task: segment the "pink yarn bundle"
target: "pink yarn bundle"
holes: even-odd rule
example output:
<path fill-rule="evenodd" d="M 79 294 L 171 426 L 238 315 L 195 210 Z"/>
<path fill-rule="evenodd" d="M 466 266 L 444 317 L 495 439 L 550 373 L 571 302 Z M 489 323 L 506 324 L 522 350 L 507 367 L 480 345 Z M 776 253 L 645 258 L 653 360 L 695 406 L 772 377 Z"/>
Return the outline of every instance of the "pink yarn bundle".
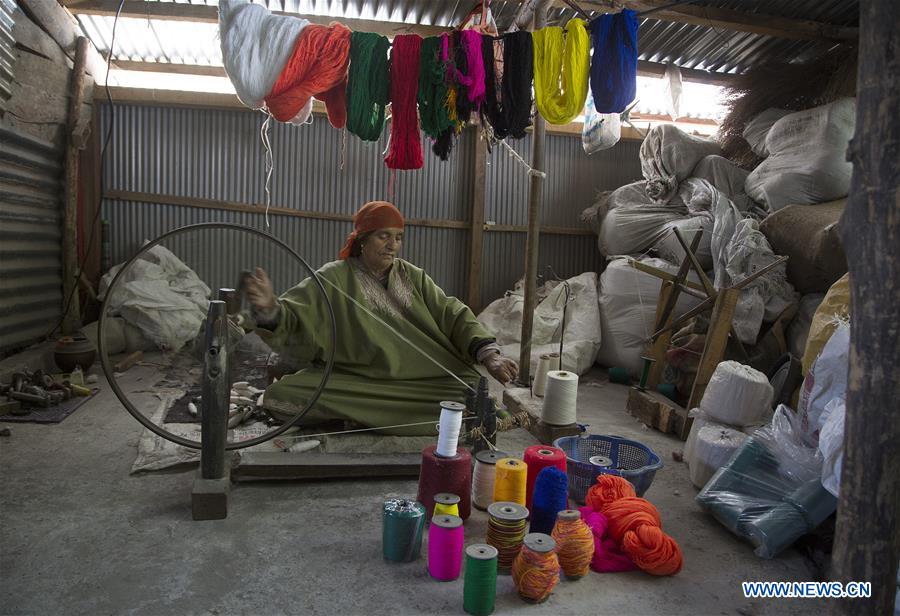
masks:
<path fill-rule="evenodd" d="M 452 69 L 452 80 L 457 84 L 466 88 L 467 97 L 476 109 L 484 102 L 486 94 L 485 72 L 482 54 L 482 35 L 474 30 L 465 30 L 459 33 L 459 41 L 465 55 L 468 74 L 464 74 L 454 67 Z M 453 66 L 449 55 L 449 35 L 442 34 L 442 59 L 449 69 Z"/>
<path fill-rule="evenodd" d="M 630 571 L 637 568 L 629 556 L 620 550 L 615 540 L 610 538 L 604 538 L 607 532 L 608 520 L 602 513 L 595 511 L 589 505 L 579 509 L 583 519 L 594 534 L 595 549 L 591 564 L 593 570 L 601 573 Z"/>

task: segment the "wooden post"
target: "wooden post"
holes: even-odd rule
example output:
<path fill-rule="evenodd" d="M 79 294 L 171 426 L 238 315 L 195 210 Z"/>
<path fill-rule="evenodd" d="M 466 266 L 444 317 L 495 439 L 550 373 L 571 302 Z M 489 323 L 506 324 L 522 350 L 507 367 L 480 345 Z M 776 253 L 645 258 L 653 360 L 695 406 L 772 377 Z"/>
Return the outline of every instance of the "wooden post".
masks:
<path fill-rule="evenodd" d="M 525 387 L 530 386 L 530 361 L 534 310 L 535 306 L 539 248 L 541 196 L 543 181 L 541 177 L 533 174 L 529 176 L 528 213 L 528 223 L 524 283 L 524 301 L 522 317 L 521 344 L 518 381 Z M 536 170 L 543 170 L 544 162 L 544 145 L 546 129 L 545 119 L 536 112 L 532 136 L 531 167 Z M 542 2 L 536 9 L 534 15 L 534 30 L 546 26 L 547 16 L 547 2 Z"/>
<path fill-rule="evenodd" d="M 81 139 L 76 133 L 82 105 L 84 101 L 84 89 L 89 41 L 86 37 L 78 37 L 75 60 L 72 75 L 67 128 L 64 192 L 64 215 L 62 241 L 63 291 L 64 312 L 61 330 L 64 335 L 75 333 L 81 325 L 78 285 L 78 262 L 77 245 L 78 237 L 77 214 L 78 186 L 78 161 Z"/>
<path fill-rule="evenodd" d="M 741 291 L 733 288 L 725 288 L 718 292 L 711 316 L 710 323 L 702 356 L 697 372 L 687 409 L 692 409 L 698 406 L 707 385 L 716 367 L 722 360 L 731 328 L 735 308 Z"/>
<path fill-rule="evenodd" d="M 672 336 L 673 331 L 667 331 L 650 344 L 646 355 L 655 359 L 650 368 L 646 386 L 654 392 L 661 379 L 665 366 L 665 354 Z M 675 282 L 667 281 L 662 281 L 661 290 L 659 296 L 655 320 L 657 331 L 669 325 L 674 317 L 674 310 L 670 310 L 668 316 L 662 320 L 666 306 L 673 294 L 677 294 L 678 290 Z"/>
<path fill-rule="evenodd" d="M 472 311 L 477 313 L 481 307 L 481 274 L 482 266 L 486 187 L 487 144 L 480 136 L 480 132 L 476 128 L 475 146 L 473 188 L 473 204 L 470 237 L 470 259 L 468 275 L 468 281 L 467 302 Z"/>
<path fill-rule="evenodd" d="M 833 579 L 840 582 L 858 581 L 871 583 L 872 599 L 840 599 L 829 602 L 830 614 L 891 614 L 894 609 L 900 540 L 900 367 L 897 354 L 900 347 L 900 80 L 900 49 L 896 27 L 900 20 L 900 4 L 895 0 L 873 0 L 860 3 L 860 40 L 857 91 L 856 132 L 850 144 L 848 157 L 854 165 L 848 204 L 840 224 L 850 275 L 851 297 L 851 340 L 842 471 L 833 556 Z"/>

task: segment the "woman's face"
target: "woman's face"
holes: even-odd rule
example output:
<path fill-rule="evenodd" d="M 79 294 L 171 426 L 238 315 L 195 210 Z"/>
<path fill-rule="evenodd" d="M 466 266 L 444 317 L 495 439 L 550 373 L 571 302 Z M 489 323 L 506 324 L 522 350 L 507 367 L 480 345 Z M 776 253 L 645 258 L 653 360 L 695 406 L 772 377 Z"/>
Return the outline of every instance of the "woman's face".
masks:
<path fill-rule="evenodd" d="M 380 273 L 388 269 L 399 255 L 403 238 L 403 229 L 395 228 L 387 228 L 374 231 L 366 238 L 361 247 L 361 258 L 367 267 L 376 273 Z"/>

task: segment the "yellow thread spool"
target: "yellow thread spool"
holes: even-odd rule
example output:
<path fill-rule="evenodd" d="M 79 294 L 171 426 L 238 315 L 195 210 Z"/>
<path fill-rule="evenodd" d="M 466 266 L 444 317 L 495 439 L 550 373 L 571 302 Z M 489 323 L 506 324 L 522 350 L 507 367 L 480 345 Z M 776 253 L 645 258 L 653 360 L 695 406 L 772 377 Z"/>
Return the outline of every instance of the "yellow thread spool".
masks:
<path fill-rule="evenodd" d="M 449 493 L 437 493 L 434 497 L 435 504 L 432 518 L 439 515 L 450 515 L 459 517 L 459 507 L 460 497 L 457 495 Z"/>
<path fill-rule="evenodd" d="M 512 458 L 503 458 L 496 463 L 495 479 L 493 497 L 494 502 L 513 502 L 524 506 L 526 501 L 527 466 L 522 460 Z"/>

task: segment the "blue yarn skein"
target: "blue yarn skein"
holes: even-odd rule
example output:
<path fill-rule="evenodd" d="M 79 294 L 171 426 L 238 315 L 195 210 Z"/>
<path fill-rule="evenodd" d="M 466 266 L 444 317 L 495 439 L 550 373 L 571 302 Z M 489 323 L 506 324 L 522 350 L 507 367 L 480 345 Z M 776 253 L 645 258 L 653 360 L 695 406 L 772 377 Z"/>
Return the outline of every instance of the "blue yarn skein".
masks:
<path fill-rule="evenodd" d="M 566 473 L 554 467 L 546 467 L 540 471 L 536 479 L 533 495 L 532 504 L 530 528 L 528 532 L 550 534 L 555 524 L 558 512 L 568 508 L 568 483 Z"/>

